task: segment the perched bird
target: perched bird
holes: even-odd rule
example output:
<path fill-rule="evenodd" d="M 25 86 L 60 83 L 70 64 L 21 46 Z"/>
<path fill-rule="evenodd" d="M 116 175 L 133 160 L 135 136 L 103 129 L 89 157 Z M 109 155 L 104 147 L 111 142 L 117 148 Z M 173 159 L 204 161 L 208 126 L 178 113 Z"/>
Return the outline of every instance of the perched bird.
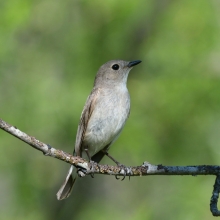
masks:
<path fill-rule="evenodd" d="M 140 60 L 132 61 L 131 62 L 120 60 L 111 60 L 101 66 L 97 73 L 92 91 L 87 100 L 83 109 L 78 127 L 75 144 L 74 153 L 75 156 L 79 156 L 85 158 L 87 157 L 93 161 L 99 163 L 100 161 L 107 152 L 110 146 L 117 138 L 121 132 L 130 113 L 130 96 L 126 84 L 128 75 L 133 66 L 134 66 L 142 62 Z M 60 200 L 67 198 L 70 194 L 77 177 L 77 169 L 72 165 L 69 170 L 66 178 L 63 184 L 57 193 L 57 199 Z"/>

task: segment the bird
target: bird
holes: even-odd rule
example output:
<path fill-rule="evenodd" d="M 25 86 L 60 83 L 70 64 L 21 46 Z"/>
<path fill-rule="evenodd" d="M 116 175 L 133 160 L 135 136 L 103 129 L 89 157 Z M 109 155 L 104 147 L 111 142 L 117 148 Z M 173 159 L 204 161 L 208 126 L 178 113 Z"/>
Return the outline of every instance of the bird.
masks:
<path fill-rule="evenodd" d="M 89 96 L 88 97 L 83 109 L 77 131 L 73 155 L 82 157 L 99 163 L 104 156 L 108 155 L 108 151 L 110 147 L 120 134 L 130 113 L 130 96 L 127 87 L 127 79 L 131 68 L 142 62 L 139 60 L 130 61 L 118 60 L 111 60 L 102 65 L 99 69 L 96 75 L 93 88 Z M 67 199 L 71 193 L 74 184 L 77 178 L 77 168 L 71 165 L 65 180 L 56 195 L 58 200 Z M 118 165 L 118 162 L 111 157 L 109 158 L 113 159 Z"/>

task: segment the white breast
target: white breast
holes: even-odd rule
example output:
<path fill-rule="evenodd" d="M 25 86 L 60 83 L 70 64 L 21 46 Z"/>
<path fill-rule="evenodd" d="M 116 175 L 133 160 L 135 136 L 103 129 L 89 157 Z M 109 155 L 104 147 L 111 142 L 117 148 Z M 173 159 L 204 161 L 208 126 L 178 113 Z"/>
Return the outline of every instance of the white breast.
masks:
<path fill-rule="evenodd" d="M 126 87 L 124 88 L 114 89 L 102 91 L 98 99 L 97 100 L 96 105 L 90 119 L 85 133 L 85 137 L 83 143 L 84 146 L 88 147 L 89 152 L 91 156 L 98 152 L 116 139 L 120 133 L 128 117 L 130 109 L 130 99 L 129 94 Z"/>

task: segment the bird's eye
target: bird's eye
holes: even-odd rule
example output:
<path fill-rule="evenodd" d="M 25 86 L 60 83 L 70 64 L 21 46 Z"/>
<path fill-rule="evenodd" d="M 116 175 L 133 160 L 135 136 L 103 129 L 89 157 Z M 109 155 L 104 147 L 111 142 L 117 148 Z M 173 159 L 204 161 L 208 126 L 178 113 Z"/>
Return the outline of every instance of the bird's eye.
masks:
<path fill-rule="evenodd" d="M 113 70 L 118 70 L 119 69 L 119 65 L 118 64 L 114 64 L 112 67 Z"/>

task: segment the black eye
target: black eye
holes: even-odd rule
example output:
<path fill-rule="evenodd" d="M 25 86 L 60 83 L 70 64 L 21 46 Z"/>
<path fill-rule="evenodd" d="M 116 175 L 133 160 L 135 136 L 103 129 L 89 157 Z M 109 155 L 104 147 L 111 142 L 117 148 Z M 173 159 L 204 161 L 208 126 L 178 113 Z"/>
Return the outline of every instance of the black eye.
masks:
<path fill-rule="evenodd" d="M 114 64 L 112 67 L 113 70 L 118 70 L 119 69 L 119 65 L 118 64 Z"/>

